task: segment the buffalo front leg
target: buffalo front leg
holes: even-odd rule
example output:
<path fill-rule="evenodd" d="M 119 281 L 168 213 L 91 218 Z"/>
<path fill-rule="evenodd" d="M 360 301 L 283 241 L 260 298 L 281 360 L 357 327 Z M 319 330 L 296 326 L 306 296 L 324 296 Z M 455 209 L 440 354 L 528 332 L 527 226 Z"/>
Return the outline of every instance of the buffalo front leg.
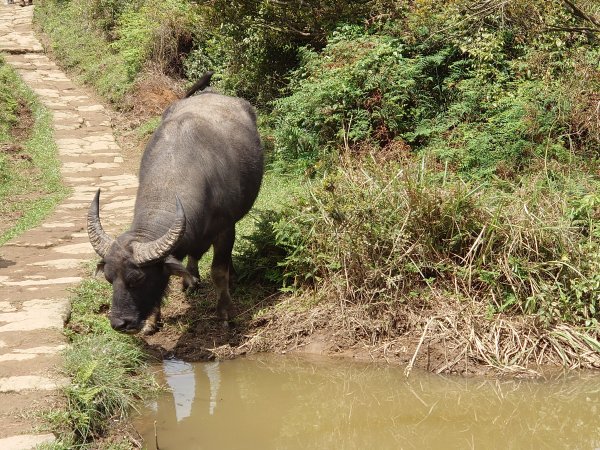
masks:
<path fill-rule="evenodd" d="M 155 306 L 150 315 L 145 321 L 143 326 L 141 330 L 141 335 L 149 335 L 154 333 L 158 330 L 161 318 L 161 313 L 160 306 Z"/>
<path fill-rule="evenodd" d="M 211 274 L 217 293 L 218 300 L 217 307 L 217 315 L 218 319 L 226 322 L 233 318 L 233 305 L 229 290 L 231 259 L 231 254 L 235 237 L 235 228 L 234 227 L 221 233 L 213 243 L 214 253 L 211 270 Z"/>

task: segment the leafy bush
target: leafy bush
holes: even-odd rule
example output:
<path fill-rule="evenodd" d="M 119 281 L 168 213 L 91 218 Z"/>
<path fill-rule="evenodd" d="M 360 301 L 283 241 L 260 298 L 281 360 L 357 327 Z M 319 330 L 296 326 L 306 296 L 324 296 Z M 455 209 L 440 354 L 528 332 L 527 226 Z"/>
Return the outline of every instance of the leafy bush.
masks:
<path fill-rule="evenodd" d="M 432 55 L 423 55 L 413 58 L 404 57 L 405 46 L 397 39 L 384 35 L 369 35 L 354 27 L 346 27 L 333 34 L 326 48 L 320 53 L 306 49 L 302 53 L 303 58 L 301 68 L 294 72 L 290 86 L 291 95 L 276 101 L 274 112 L 278 126 L 275 133 L 276 151 L 281 158 L 288 161 L 301 160 L 305 165 L 313 163 L 323 153 L 342 146 L 353 147 L 360 143 L 375 144 L 385 146 L 413 129 L 420 121 L 434 116 L 440 104 L 444 104 L 447 94 L 442 83 L 446 68 L 453 56 L 453 49 L 444 49 Z"/>
<path fill-rule="evenodd" d="M 478 177 L 497 175 L 503 177 L 512 176 L 528 168 L 531 161 L 537 158 L 550 158 L 565 162 L 570 157 L 563 138 L 567 130 L 564 123 L 560 121 L 561 108 L 560 101 L 555 94 L 538 82 L 521 82 L 508 85 L 506 89 L 493 93 L 476 78 L 460 81 L 455 89 L 460 93 L 445 113 L 439 115 L 429 125 L 435 132 L 425 150 L 434 154 L 442 161 L 465 176 Z M 419 136 L 420 129 L 413 136 Z"/>
<path fill-rule="evenodd" d="M 269 102 L 280 95 L 280 91 L 286 84 L 286 73 L 298 64 L 297 49 L 306 45 L 318 49 L 324 45 L 327 35 L 342 23 L 360 23 L 369 15 L 369 1 L 353 2 L 339 2 L 328 0 L 312 0 L 300 2 L 273 2 L 269 0 L 232 2 L 218 0 L 204 6 L 201 20 L 197 23 L 195 50 L 190 53 L 186 63 L 188 78 L 195 79 L 193 75 L 208 69 L 215 70 L 220 77 L 215 78 L 221 90 L 244 97 L 260 107 L 266 107 Z"/>
<path fill-rule="evenodd" d="M 257 212 L 255 229 L 249 236 L 244 236 L 239 240 L 236 259 L 236 269 L 238 281 L 256 281 L 272 285 L 276 288 L 280 287 L 284 282 L 282 274 L 278 264 L 286 256 L 286 251 L 277 240 L 274 223 L 278 222 L 281 216 L 281 212 L 270 209 Z"/>
<path fill-rule="evenodd" d="M 111 40 L 115 38 L 114 31 L 118 24 L 119 19 L 122 13 L 128 8 L 134 8 L 139 7 L 141 1 L 128 2 L 124 2 L 116 0 L 75 0 L 70 2 L 60 1 L 64 8 L 65 3 L 70 3 L 69 7 L 72 7 L 83 21 L 87 28 L 91 30 L 100 30 L 106 39 Z"/>
<path fill-rule="evenodd" d="M 364 147 L 406 144 L 415 152 L 433 152 L 442 163 L 468 177 L 513 176 L 527 168 L 531 161 L 539 157 L 562 160 L 571 153 L 597 155 L 598 122 L 588 119 L 600 89 L 598 69 L 581 56 L 595 52 L 590 44 L 595 38 L 577 32 L 578 15 L 559 5 L 535 4 L 536 11 L 545 16 L 530 18 L 522 1 L 511 2 L 505 9 L 495 5 L 457 1 L 446 4 L 421 2 L 386 22 L 376 23 L 367 28 L 343 26 L 332 34 L 322 52 L 309 49 L 302 50 L 300 67 L 291 73 L 289 95 L 275 102 L 276 152 L 285 163 L 300 161 L 302 169 L 313 165 L 339 150 L 359 150 Z M 576 75 L 576 89 L 572 81 L 574 67 Z"/>

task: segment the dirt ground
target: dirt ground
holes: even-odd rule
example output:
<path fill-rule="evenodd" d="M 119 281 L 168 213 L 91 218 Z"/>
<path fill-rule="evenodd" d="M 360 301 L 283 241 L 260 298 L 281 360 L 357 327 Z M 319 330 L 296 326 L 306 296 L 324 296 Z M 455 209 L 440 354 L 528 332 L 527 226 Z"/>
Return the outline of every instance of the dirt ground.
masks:
<path fill-rule="evenodd" d="M 169 105 L 183 96 L 184 92 L 182 84 L 162 74 L 156 73 L 147 73 L 136 82 L 133 92 L 126 97 L 124 111 L 111 110 L 111 121 L 115 137 L 121 149 L 124 159 L 124 168 L 130 173 L 137 174 L 142 154 L 149 135 L 140 135 L 138 128 L 149 120 L 162 114 Z"/>

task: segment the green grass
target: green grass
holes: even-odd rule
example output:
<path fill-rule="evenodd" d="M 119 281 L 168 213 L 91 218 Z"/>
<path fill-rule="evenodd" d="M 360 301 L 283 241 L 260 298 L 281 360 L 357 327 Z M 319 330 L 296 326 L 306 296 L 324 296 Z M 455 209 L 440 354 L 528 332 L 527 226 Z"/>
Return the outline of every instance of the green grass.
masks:
<path fill-rule="evenodd" d="M 14 71 L 0 61 L 3 85 L 0 89 L 3 91 L 3 107 L 12 102 L 24 102 L 31 111 L 35 121 L 29 137 L 25 142 L 15 142 L 10 133 L 10 127 L 3 127 L 0 131 L 0 144 L 13 144 L 23 146 L 19 154 L 27 158 L 15 158 L 0 152 L 0 214 L 20 216 L 17 221 L 0 235 L 0 245 L 25 231 L 38 225 L 68 193 L 68 189 L 61 184 L 60 163 L 57 157 L 57 148 L 53 138 L 50 113 L 39 103 L 32 92 L 27 88 Z"/>
<path fill-rule="evenodd" d="M 261 189 L 252 211 L 237 224 L 236 229 L 238 241 L 242 240 L 252 234 L 256 228 L 257 219 L 261 212 L 272 210 L 279 210 L 289 203 L 290 199 L 304 190 L 302 182 L 298 177 L 267 169 L 263 179 Z"/>
<path fill-rule="evenodd" d="M 597 330 L 599 313 L 598 240 L 600 223 L 598 219 L 598 180 L 586 173 L 566 174 L 566 169 L 523 177 L 521 186 L 500 189 L 497 183 L 482 184 L 468 183 L 454 175 L 441 179 L 440 174 L 423 167 L 418 160 L 403 164 L 363 163 L 340 168 L 313 189 L 303 203 L 287 209 L 288 216 L 278 224 L 279 243 L 290 249 L 285 261 L 289 279 L 299 286 L 308 288 L 340 285 L 340 294 L 357 302 L 390 301 L 394 300 L 411 301 L 410 292 L 421 292 L 419 303 L 428 297 L 429 291 L 455 292 L 456 297 L 490 304 L 491 313 L 536 314 L 545 324 L 560 321 Z"/>
<path fill-rule="evenodd" d="M 156 394 L 160 389 L 147 369 L 147 357 L 137 338 L 112 331 L 108 318 L 101 312 L 108 311 L 111 288 L 109 284 L 99 279 L 91 278 L 83 281 L 74 291 L 71 320 L 67 332 L 71 344 L 65 354 L 65 373 L 71 378 L 71 384 L 64 389 L 66 404 L 62 410 L 54 410 L 46 414 L 50 427 L 59 437 L 58 442 L 46 448 L 53 449 L 96 448 L 100 439 L 106 439 L 117 424 L 127 418 L 137 403 Z M 131 448 L 123 439 L 114 442 L 111 437 L 110 442 L 102 441 L 102 448 Z"/>
<path fill-rule="evenodd" d="M 92 85 L 101 96 L 118 105 L 131 86 L 133 79 L 127 71 L 124 58 L 111 49 L 108 41 L 98 30 L 91 27 L 88 22 L 89 18 L 76 2 L 43 2 L 36 5 L 34 21 L 50 39 L 51 49 L 62 65 L 77 75 L 80 81 Z"/>

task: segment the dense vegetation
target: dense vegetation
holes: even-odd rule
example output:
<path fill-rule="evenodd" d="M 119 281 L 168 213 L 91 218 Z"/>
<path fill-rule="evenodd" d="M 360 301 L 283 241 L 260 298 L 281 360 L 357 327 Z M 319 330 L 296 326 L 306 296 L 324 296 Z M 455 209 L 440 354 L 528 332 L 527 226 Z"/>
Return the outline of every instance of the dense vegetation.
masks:
<path fill-rule="evenodd" d="M 573 366 L 599 366 L 600 275 L 598 163 L 600 145 L 600 5 L 586 0 L 387 1 L 332 2 L 327 0 L 206 2 L 140 0 L 126 3 L 109 0 L 45 0 L 35 12 L 57 55 L 123 109 L 130 107 L 126 94 L 136 93 L 151 74 L 179 78 L 184 85 L 208 69 L 215 70 L 218 90 L 246 97 L 259 107 L 272 171 L 291 174 L 309 185 L 306 194 L 290 197 L 284 210 L 264 213 L 242 256 L 260 258 L 251 273 L 292 291 L 296 307 L 328 314 L 320 324 L 344 329 L 344 346 L 360 340 L 374 345 L 410 334 L 438 336 L 462 351 L 442 368 L 451 371 L 461 358 L 498 367 L 519 369 L 534 362 L 556 362 Z M 281 323 L 282 314 L 272 314 L 270 323 Z"/>

